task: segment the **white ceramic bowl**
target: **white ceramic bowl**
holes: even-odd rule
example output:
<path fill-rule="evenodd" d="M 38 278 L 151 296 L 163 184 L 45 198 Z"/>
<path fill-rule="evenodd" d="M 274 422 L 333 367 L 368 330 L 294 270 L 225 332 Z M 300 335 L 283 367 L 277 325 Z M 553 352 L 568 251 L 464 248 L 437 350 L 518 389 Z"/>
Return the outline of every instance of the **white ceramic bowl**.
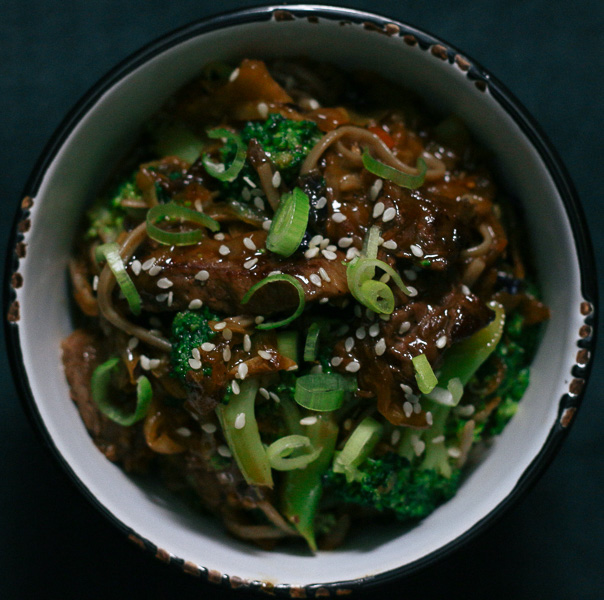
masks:
<path fill-rule="evenodd" d="M 521 493 L 550 460 L 574 416 L 589 369 L 594 317 L 595 277 L 589 242 L 578 203 L 564 169 L 536 126 L 510 94 L 479 66 L 447 44 L 413 28 L 375 15 L 337 8 L 311 6 L 255 8 L 197 23 L 157 41 L 120 65 L 93 88 L 61 126 L 32 174 L 15 226 L 5 301 L 10 324 L 7 328 L 15 374 L 26 403 L 55 454 L 89 499 L 130 537 L 160 557 L 210 581 L 277 591 L 281 595 L 343 594 L 346 590 L 406 574 L 448 551 L 480 529 Z M 127 476 L 95 448 L 70 398 L 60 361 L 60 341 L 72 331 L 66 266 L 79 217 L 117 158 L 142 125 L 177 88 L 196 75 L 203 64 L 214 59 L 233 61 L 246 57 L 269 57 L 307 55 L 348 68 L 369 68 L 420 93 L 436 109 L 461 115 L 479 141 L 494 153 L 501 180 L 509 192 L 519 198 L 524 208 L 541 289 L 553 315 L 532 367 L 531 383 L 519 411 L 481 463 L 471 471 L 455 497 L 409 531 L 390 528 L 363 529 L 339 550 L 313 555 L 255 549 L 226 535 L 219 523 L 191 511 L 159 486 Z"/>

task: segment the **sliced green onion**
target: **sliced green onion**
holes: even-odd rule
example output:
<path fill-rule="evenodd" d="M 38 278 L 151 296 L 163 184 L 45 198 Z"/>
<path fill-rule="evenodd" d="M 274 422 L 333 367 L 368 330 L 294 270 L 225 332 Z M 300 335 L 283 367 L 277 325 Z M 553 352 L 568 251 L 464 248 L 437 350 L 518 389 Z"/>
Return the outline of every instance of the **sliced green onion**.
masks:
<path fill-rule="evenodd" d="M 148 378 L 144 376 L 140 376 L 137 381 L 137 399 L 135 409 L 133 413 L 127 413 L 122 409 L 117 407 L 110 402 L 110 398 L 112 390 L 111 385 L 111 380 L 112 372 L 121 362 L 119 357 L 113 357 L 104 363 L 98 366 L 94 371 L 91 378 L 91 390 L 92 398 L 101 412 L 110 419 L 120 425 L 128 427 L 139 421 L 145 417 L 150 403 L 152 399 L 152 388 Z"/>
<path fill-rule="evenodd" d="M 427 169 L 427 165 L 423 158 L 419 157 L 417 160 L 417 166 L 418 174 L 412 175 L 390 166 L 383 163 L 371 156 L 367 148 L 365 149 L 362 156 L 363 166 L 370 172 L 383 179 L 389 180 L 402 187 L 409 189 L 416 189 L 422 186 L 424 182 Z"/>
<path fill-rule="evenodd" d="M 96 247 L 96 257 L 97 261 L 105 259 L 129 305 L 131 312 L 135 315 L 139 315 L 141 311 L 141 298 L 132 280 L 128 274 L 120 254 L 120 248 L 118 244 L 114 242 L 110 242 Z"/>
<path fill-rule="evenodd" d="M 376 259 L 378 251 L 380 236 L 381 232 L 378 226 L 374 225 L 369 230 L 364 240 L 362 252 L 363 256 L 370 259 Z"/>
<path fill-rule="evenodd" d="M 346 396 L 346 393 L 357 389 L 356 383 L 352 380 L 344 377 L 336 373 L 316 373 L 302 376 L 297 378 L 294 395 L 295 401 L 301 406 L 308 409 L 321 412 L 334 411 L 341 407 Z"/>
<path fill-rule="evenodd" d="M 308 331 L 304 349 L 304 353 L 303 357 L 305 361 L 312 362 L 316 359 L 318 347 L 319 336 L 321 332 L 321 325 L 317 322 L 313 322 L 310 326 Z"/>
<path fill-rule="evenodd" d="M 285 274 L 274 274 L 268 276 L 255 284 L 248 290 L 241 301 L 241 304 L 246 304 L 257 290 L 270 283 L 281 281 L 289 282 L 295 288 L 298 293 L 299 304 L 295 312 L 290 316 L 280 321 L 267 323 L 263 323 L 256 325 L 256 329 L 271 329 L 281 327 L 289 324 L 301 315 L 305 305 L 304 290 L 299 281 L 292 276 Z"/>
<path fill-rule="evenodd" d="M 432 389 L 432 391 L 426 394 L 427 398 L 435 402 L 444 406 L 454 407 L 458 405 L 463 395 L 464 388 L 459 377 L 454 377 L 448 381 L 447 388 L 437 386 Z"/>
<path fill-rule="evenodd" d="M 199 242 L 205 235 L 204 229 L 194 229 L 190 231 L 182 232 L 171 232 L 160 228 L 157 224 L 162 221 L 175 222 L 188 222 L 203 226 L 215 232 L 221 228 L 218 222 L 206 215 L 182 206 L 172 203 L 154 205 L 147 213 L 146 226 L 148 235 L 154 240 L 162 244 L 180 246 L 191 245 Z"/>
<path fill-rule="evenodd" d="M 379 314 L 392 314 L 395 304 L 394 294 L 390 288 L 386 283 L 372 280 L 368 280 L 362 284 L 359 291 L 359 295 L 362 299 L 362 303 L 367 307 Z"/>
<path fill-rule="evenodd" d="M 272 252 L 287 257 L 291 256 L 298 248 L 304 236 L 307 227 L 310 207 L 309 196 L 296 186 L 291 194 L 287 193 L 283 195 L 274 215 L 266 241 L 266 248 Z"/>
<path fill-rule="evenodd" d="M 298 362 L 298 331 L 285 331 L 277 334 L 277 347 L 279 354 L 296 362 Z"/>
<path fill-rule="evenodd" d="M 267 456 L 273 469 L 281 471 L 288 471 L 296 469 L 304 469 L 309 464 L 318 458 L 321 452 L 322 448 L 313 448 L 311 441 L 307 436 L 297 435 L 290 435 L 277 440 L 270 445 L 267 450 Z M 305 453 L 294 456 L 290 455 L 296 451 L 305 451 Z"/>
<path fill-rule="evenodd" d="M 218 165 L 211 160 L 208 154 L 202 155 L 202 161 L 207 172 L 212 176 L 222 181 L 229 182 L 234 181 L 239 174 L 245 163 L 247 149 L 240 136 L 226 129 L 215 129 L 207 132 L 208 137 L 215 139 L 225 138 L 229 141 L 233 141 L 236 145 L 236 154 L 230 166 L 225 169 L 224 165 Z"/>
<path fill-rule="evenodd" d="M 363 477 L 358 468 L 371 453 L 379 441 L 381 437 L 383 426 L 371 417 L 366 417 L 356 428 L 350 436 L 341 452 L 337 454 L 333 462 L 333 472 L 345 474 L 348 483 L 359 480 Z"/>
<path fill-rule="evenodd" d="M 420 391 L 424 394 L 430 393 L 438 383 L 438 381 L 425 354 L 421 354 L 412 358 L 413 366 L 415 370 L 415 377 Z"/>

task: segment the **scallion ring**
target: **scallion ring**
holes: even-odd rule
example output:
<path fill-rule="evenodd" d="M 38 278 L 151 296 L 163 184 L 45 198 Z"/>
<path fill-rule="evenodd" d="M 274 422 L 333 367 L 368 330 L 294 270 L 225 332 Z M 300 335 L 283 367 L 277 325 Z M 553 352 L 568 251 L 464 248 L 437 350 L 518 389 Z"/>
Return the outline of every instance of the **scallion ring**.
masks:
<path fill-rule="evenodd" d="M 400 186 L 409 189 L 416 189 L 422 186 L 424 182 L 427 169 L 427 165 L 423 158 L 419 157 L 417 160 L 417 167 L 418 173 L 414 175 L 409 174 L 383 163 L 371 156 L 367 148 L 362 155 L 363 166 L 370 172 L 383 179 L 387 179 Z"/>
<path fill-rule="evenodd" d="M 306 362 L 311 362 L 315 361 L 317 354 L 319 338 L 321 331 L 321 326 L 319 322 L 313 322 L 309 327 L 305 344 L 303 357 Z"/>
<path fill-rule="evenodd" d="M 362 255 L 363 256 L 370 259 L 376 259 L 377 257 L 378 250 L 381 232 L 378 226 L 374 225 L 369 230 L 364 240 L 363 246 Z"/>
<path fill-rule="evenodd" d="M 95 252 L 97 261 L 105 259 L 129 305 L 131 312 L 135 315 L 139 315 L 141 311 L 141 298 L 132 280 L 128 274 L 120 254 L 120 248 L 118 244 L 114 242 L 110 242 L 97 247 Z"/>
<path fill-rule="evenodd" d="M 295 402 L 305 408 L 321 412 L 326 412 L 336 410 L 341 407 L 345 398 L 347 392 L 356 390 L 356 384 L 350 379 L 344 377 L 336 373 L 319 373 L 301 376 L 297 378 L 294 395 Z"/>
<path fill-rule="evenodd" d="M 313 448 L 311 441 L 307 436 L 297 435 L 290 435 L 281 438 L 272 443 L 267 449 L 266 453 L 271 466 L 274 470 L 287 471 L 297 469 L 304 469 L 309 464 L 318 458 L 323 448 Z M 304 452 L 295 456 L 291 456 L 294 452 L 299 453 L 300 451 Z"/>
<path fill-rule="evenodd" d="M 283 195 L 272 220 L 271 226 L 266 241 L 266 248 L 272 252 L 287 257 L 291 256 L 299 247 L 307 228 L 310 208 L 310 201 L 308 195 L 296 186 L 292 193 L 287 193 Z"/>
<path fill-rule="evenodd" d="M 206 215 L 182 206 L 172 203 L 154 205 L 147 213 L 146 222 L 147 232 L 150 238 L 164 245 L 177 246 L 182 246 L 196 244 L 206 235 L 203 229 L 195 229 L 183 232 L 175 232 L 167 231 L 159 227 L 158 223 L 163 221 L 174 222 L 187 222 L 200 225 L 215 232 L 221 228 L 218 222 Z"/>
<path fill-rule="evenodd" d="M 144 376 L 140 376 L 137 381 L 136 395 L 137 395 L 136 407 L 133 413 L 126 413 L 121 409 L 112 404 L 109 399 L 111 395 L 111 380 L 112 372 L 121 362 L 119 357 L 113 357 L 104 363 L 98 366 L 94 371 L 91 378 L 91 392 L 93 400 L 101 412 L 110 419 L 122 426 L 130 426 L 144 418 L 152 399 L 152 388 L 148 378 Z"/>
<path fill-rule="evenodd" d="M 281 281 L 291 284 L 297 290 L 299 303 L 294 313 L 290 316 L 280 321 L 275 322 L 263 323 L 256 325 L 256 329 L 271 329 L 281 327 L 289 324 L 301 315 L 305 305 L 304 290 L 299 281 L 292 276 L 285 274 L 274 274 L 268 276 L 255 284 L 249 289 L 241 300 L 241 304 L 246 304 L 251 298 L 256 291 L 268 284 Z"/>
<path fill-rule="evenodd" d="M 218 165 L 211 160 L 208 154 L 202 155 L 202 162 L 207 172 L 213 177 L 221 181 L 228 182 L 234 181 L 239 174 L 245 163 L 247 149 L 240 136 L 228 130 L 220 128 L 208 131 L 207 135 L 212 139 L 226 138 L 227 141 L 233 141 L 236 145 L 236 154 L 230 166 L 225 169 L 223 165 Z"/>
<path fill-rule="evenodd" d="M 389 286 L 385 282 L 371 280 L 367 280 L 362 283 L 359 289 L 359 297 L 363 305 L 379 314 L 392 314 L 395 304 L 394 294 Z"/>

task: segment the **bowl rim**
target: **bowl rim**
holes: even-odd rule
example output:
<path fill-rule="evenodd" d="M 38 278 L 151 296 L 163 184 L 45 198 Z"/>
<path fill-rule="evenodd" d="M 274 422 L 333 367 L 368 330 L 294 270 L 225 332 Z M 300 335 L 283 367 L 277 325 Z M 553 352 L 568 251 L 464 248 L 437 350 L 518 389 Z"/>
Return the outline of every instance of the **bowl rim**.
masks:
<path fill-rule="evenodd" d="M 366 11 L 318 4 L 276 5 L 272 4 L 224 12 L 192 22 L 156 38 L 121 61 L 88 89 L 62 120 L 41 152 L 27 181 L 13 221 L 6 254 L 3 287 L 3 307 L 5 323 L 5 341 L 14 382 L 23 407 L 34 429 L 68 478 L 103 515 L 132 541 L 162 560 L 212 583 L 276 593 L 280 596 L 293 596 L 301 592 L 313 598 L 322 589 L 330 595 L 381 585 L 411 574 L 438 561 L 481 533 L 504 514 L 537 480 L 551 462 L 568 432 L 584 396 L 593 361 L 597 327 L 598 290 L 593 248 L 583 210 L 571 179 L 557 152 L 536 121 L 508 89 L 472 58 L 444 40 L 408 23 Z M 30 388 L 19 339 L 19 308 L 15 290 L 22 284 L 18 270 L 19 262 L 25 258 L 24 234 L 29 228 L 30 209 L 46 172 L 70 134 L 103 94 L 138 67 L 170 48 L 197 36 L 228 27 L 259 22 L 300 19 L 349 22 L 383 34 L 398 36 L 452 64 L 456 61 L 480 90 L 488 89 L 492 97 L 519 127 L 545 166 L 561 198 L 570 226 L 579 264 L 582 301 L 580 308 L 584 323 L 576 338 L 579 352 L 584 351 L 585 362 L 577 362 L 572 370 L 573 378 L 569 390 L 558 402 L 558 417 L 539 452 L 533 459 L 509 494 L 482 519 L 451 542 L 410 563 L 368 578 L 312 584 L 300 587 L 288 584 L 272 585 L 262 581 L 242 581 L 234 574 L 209 573 L 205 567 L 196 565 L 183 558 L 161 556 L 158 548 L 122 522 L 92 494 L 56 447 L 43 421 Z"/>

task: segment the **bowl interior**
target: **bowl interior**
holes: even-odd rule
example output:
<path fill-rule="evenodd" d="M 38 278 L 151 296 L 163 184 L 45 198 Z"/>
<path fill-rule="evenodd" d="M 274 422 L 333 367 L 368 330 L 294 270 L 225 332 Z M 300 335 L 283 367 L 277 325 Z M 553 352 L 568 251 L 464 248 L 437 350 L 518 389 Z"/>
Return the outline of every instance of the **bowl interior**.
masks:
<path fill-rule="evenodd" d="M 455 540 L 482 520 L 510 494 L 543 445 L 558 416 L 560 398 L 566 393 L 575 358 L 577 333 L 582 323 L 579 264 L 564 205 L 544 162 L 515 121 L 505 112 L 489 90 L 481 91 L 458 64 L 443 60 L 418 44 L 410 45 L 399 36 L 382 35 L 360 25 L 322 18 L 316 24 L 301 17 L 290 21 L 249 20 L 181 40 L 175 45 L 157 53 L 104 90 L 71 131 L 43 175 L 31 212 L 32 226 L 25 239 L 28 245 L 27 259 L 19 265 L 25 284 L 17 291 L 21 309 L 19 340 L 33 398 L 45 427 L 73 473 L 106 510 L 141 537 L 173 555 L 209 569 L 247 579 L 300 585 L 357 579 L 396 569 L 418 560 Z M 502 186 L 523 203 L 542 292 L 553 313 L 532 369 L 531 384 L 518 413 L 481 462 L 471 470 L 456 497 L 412 529 L 374 528 L 360 531 L 340 550 L 312 556 L 292 549 L 265 552 L 227 537 L 216 522 L 194 513 L 153 482 L 131 478 L 104 458 L 92 443 L 70 398 L 60 361 L 60 341 L 72 331 L 67 290 L 66 265 L 81 214 L 146 119 L 180 86 L 197 74 L 203 64 L 214 59 L 235 62 L 244 57 L 269 57 L 277 55 L 308 56 L 349 68 L 368 68 L 412 89 L 445 114 L 453 111 L 463 118 L 479 141 L 494 152 Z"/>

